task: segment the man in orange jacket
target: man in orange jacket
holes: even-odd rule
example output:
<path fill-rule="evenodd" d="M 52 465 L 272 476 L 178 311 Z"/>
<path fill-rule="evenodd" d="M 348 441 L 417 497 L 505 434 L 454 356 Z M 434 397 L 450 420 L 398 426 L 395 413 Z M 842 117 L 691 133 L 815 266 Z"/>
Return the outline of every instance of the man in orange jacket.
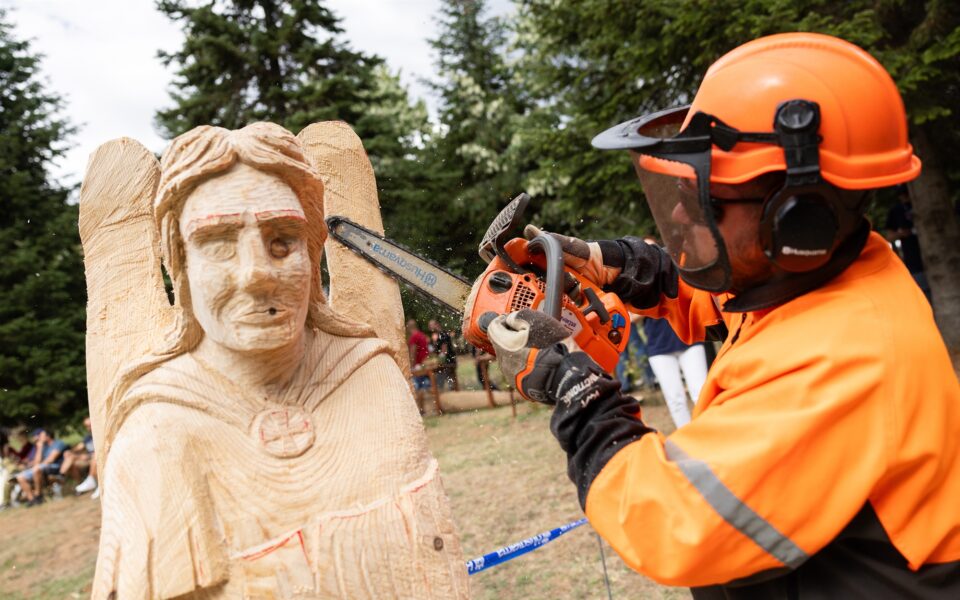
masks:
<path fill-rule="evenodd" d="M 569 473 L 589 521 L 631 567 L 665 584 L 691 586 L 695 598 L 960 598 L 960 387 L 924 296 L 897 257 L 863 217 L 869 190 L 914 180 L 921 167 L 908 142 L 904 107 L 891 77 L 868 53 L 839 39 L 816 34 L 783 34 L 752 41 L 725 55 L 709 69 L 692 105 L 631 120 L 595 137 L 596 148 L 629 150 L 665 245 L 663 249 L 632 238 L 589 243 L 561 236 L 566 262 L 650 317 L 665 318 L 688 344 L 716 332 L 727 336 L 702 389 L 692 423 L 667 437 L 643 424 L 636 400 L 620 394 L 618 384 L 575 345 L 564 328 L 541 313 L 527 310 L 497 318 L 488 330 L 502 368 L 525 396 L 556 404 L 550 427 L 569 457 Z"/>

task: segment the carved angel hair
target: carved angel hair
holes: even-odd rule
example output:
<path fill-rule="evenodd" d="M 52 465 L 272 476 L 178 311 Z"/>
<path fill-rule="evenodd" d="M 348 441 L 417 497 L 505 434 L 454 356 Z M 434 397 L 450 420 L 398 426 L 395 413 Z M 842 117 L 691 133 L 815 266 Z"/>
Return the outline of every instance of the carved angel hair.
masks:
<path fill-rule="evenodd" d="M 320 278 L 320 263 L 327 233 L 323 213 L 323 184 L 319 175 L 305 158 L 299 140 L 290 132 L 277 124 L 261 122 L 234 131 L 212 126 L 200 126 L 176 138 L 161 158 L 161 178 L 154 204 L 154 216 L 160 235 L 162 258 L 173 282 L 175 303 L 181 310 L 181 321 L 175 333 L 174 352 L 190 351 L 203 335 L 193 312 L 185 269 L 184 248 L 179 225 L 179 218 L 188 197 L 200 184 L 228 172 L 238 164 L 243 164 L 277 177 L 290 187 L 299 200 L 306 217 L 307 244 L 313 275 L 310 286 L 310 302 L 306 323 L 311 328 L 321 327 L 343 335 L 369 335 L 367 328 L 346 321 L 327 309 Z"/>

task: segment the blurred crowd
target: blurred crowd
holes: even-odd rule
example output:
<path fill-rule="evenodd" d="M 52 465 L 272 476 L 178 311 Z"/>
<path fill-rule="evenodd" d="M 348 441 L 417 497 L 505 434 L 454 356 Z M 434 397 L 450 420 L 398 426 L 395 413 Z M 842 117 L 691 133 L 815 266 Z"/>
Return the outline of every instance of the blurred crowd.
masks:
<path fill-rule="evenodd" d="M 39 504 L 49 497 L 62 497 L 65 488 L 72 486 L 74 493 L 78 495 L 88 493 L 96 500 L 99 496 L 97 466 L 89 416 L 84 420 L 85 434 L 81 441 L 71 446 L 55 437 L 45 428 L 36 428 L 31 431 L 21 428 L 10 430 L 0 428 L 0 476 L 2 480 L 3 492 L 0 510 L 21 506 L 31 507 Z"/>
<path fill-rule="evenodd" d="M 660 392 L 676 426 L 681 427 L 691 420 L 690 406 L 694 405 L 705 380 L 714 347 L 710 344 L 685 345 L 676 335 L 666 321 L 635 316 L 630 328 L 629 342 L 617 365 L 616 376 L 621 382 L 623 391 L 630 392 L 639 399 Z M 459 331 L 445 330 L 437 319 L 430 319 L 424 332 L 414 318 L 406 322 L 407 343 L 413 375 L 412 382 L 418 405 L 422 409 L 424 396 L 435 385 L 438 391 L 461 390 L 461 384 L 457 372 L 457 357 L 469 355 L 473 359 L 477 386 L 482 389 L 499 389 L 485 368 L 493 357 L 467 343 Z"/>

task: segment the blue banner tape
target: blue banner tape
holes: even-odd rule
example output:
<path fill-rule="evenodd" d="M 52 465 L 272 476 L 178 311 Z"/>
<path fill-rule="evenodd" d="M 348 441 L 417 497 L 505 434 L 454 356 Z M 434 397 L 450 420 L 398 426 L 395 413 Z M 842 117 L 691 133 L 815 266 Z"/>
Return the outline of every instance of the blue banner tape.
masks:
<path fill-rule="evenodd" d="M 581 519 L 501 548 L 485 555 L 471 560 L 466 563 L 468 575 L 472 575 L 527 553 L 553 540 L 567 532 L 586 523 L 587 518 Z"/>

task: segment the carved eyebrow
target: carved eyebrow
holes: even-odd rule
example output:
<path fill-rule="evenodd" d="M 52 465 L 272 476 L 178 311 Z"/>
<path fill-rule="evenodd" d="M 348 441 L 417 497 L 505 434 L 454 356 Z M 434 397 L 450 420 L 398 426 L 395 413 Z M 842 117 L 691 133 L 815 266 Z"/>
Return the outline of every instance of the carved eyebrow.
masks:
<path fill-rule="evenodd" d="M 229 213 L 231 214 L 212 215 L 204 217 L 193 219 L 187 224 L 186 231 L 186 238 L 191 239 L 194 235 L 201 234 L 211 234 L 238 229 L 243 225 L 243 215 L 240 213 Z"/>
<path fill-rule="evenodd" d="M 306 219 L 301 211 L 294 209 L 283 209 L 279 210 L 272 210 L 257 212 L 255 216 L 259 226 L 275 226 L 290 229 L 296 231 L 302 230 L 306 225 Z"/>
<path fill-rule="evenodd" d="M 258 222 L 261 222 L 280 219 L 290 219 L 305 222 L 306 220 L 302 212 L 296 209 L 281 209 L 277 210 L 273 210 L 261 211 L 254 214 Z"/>

